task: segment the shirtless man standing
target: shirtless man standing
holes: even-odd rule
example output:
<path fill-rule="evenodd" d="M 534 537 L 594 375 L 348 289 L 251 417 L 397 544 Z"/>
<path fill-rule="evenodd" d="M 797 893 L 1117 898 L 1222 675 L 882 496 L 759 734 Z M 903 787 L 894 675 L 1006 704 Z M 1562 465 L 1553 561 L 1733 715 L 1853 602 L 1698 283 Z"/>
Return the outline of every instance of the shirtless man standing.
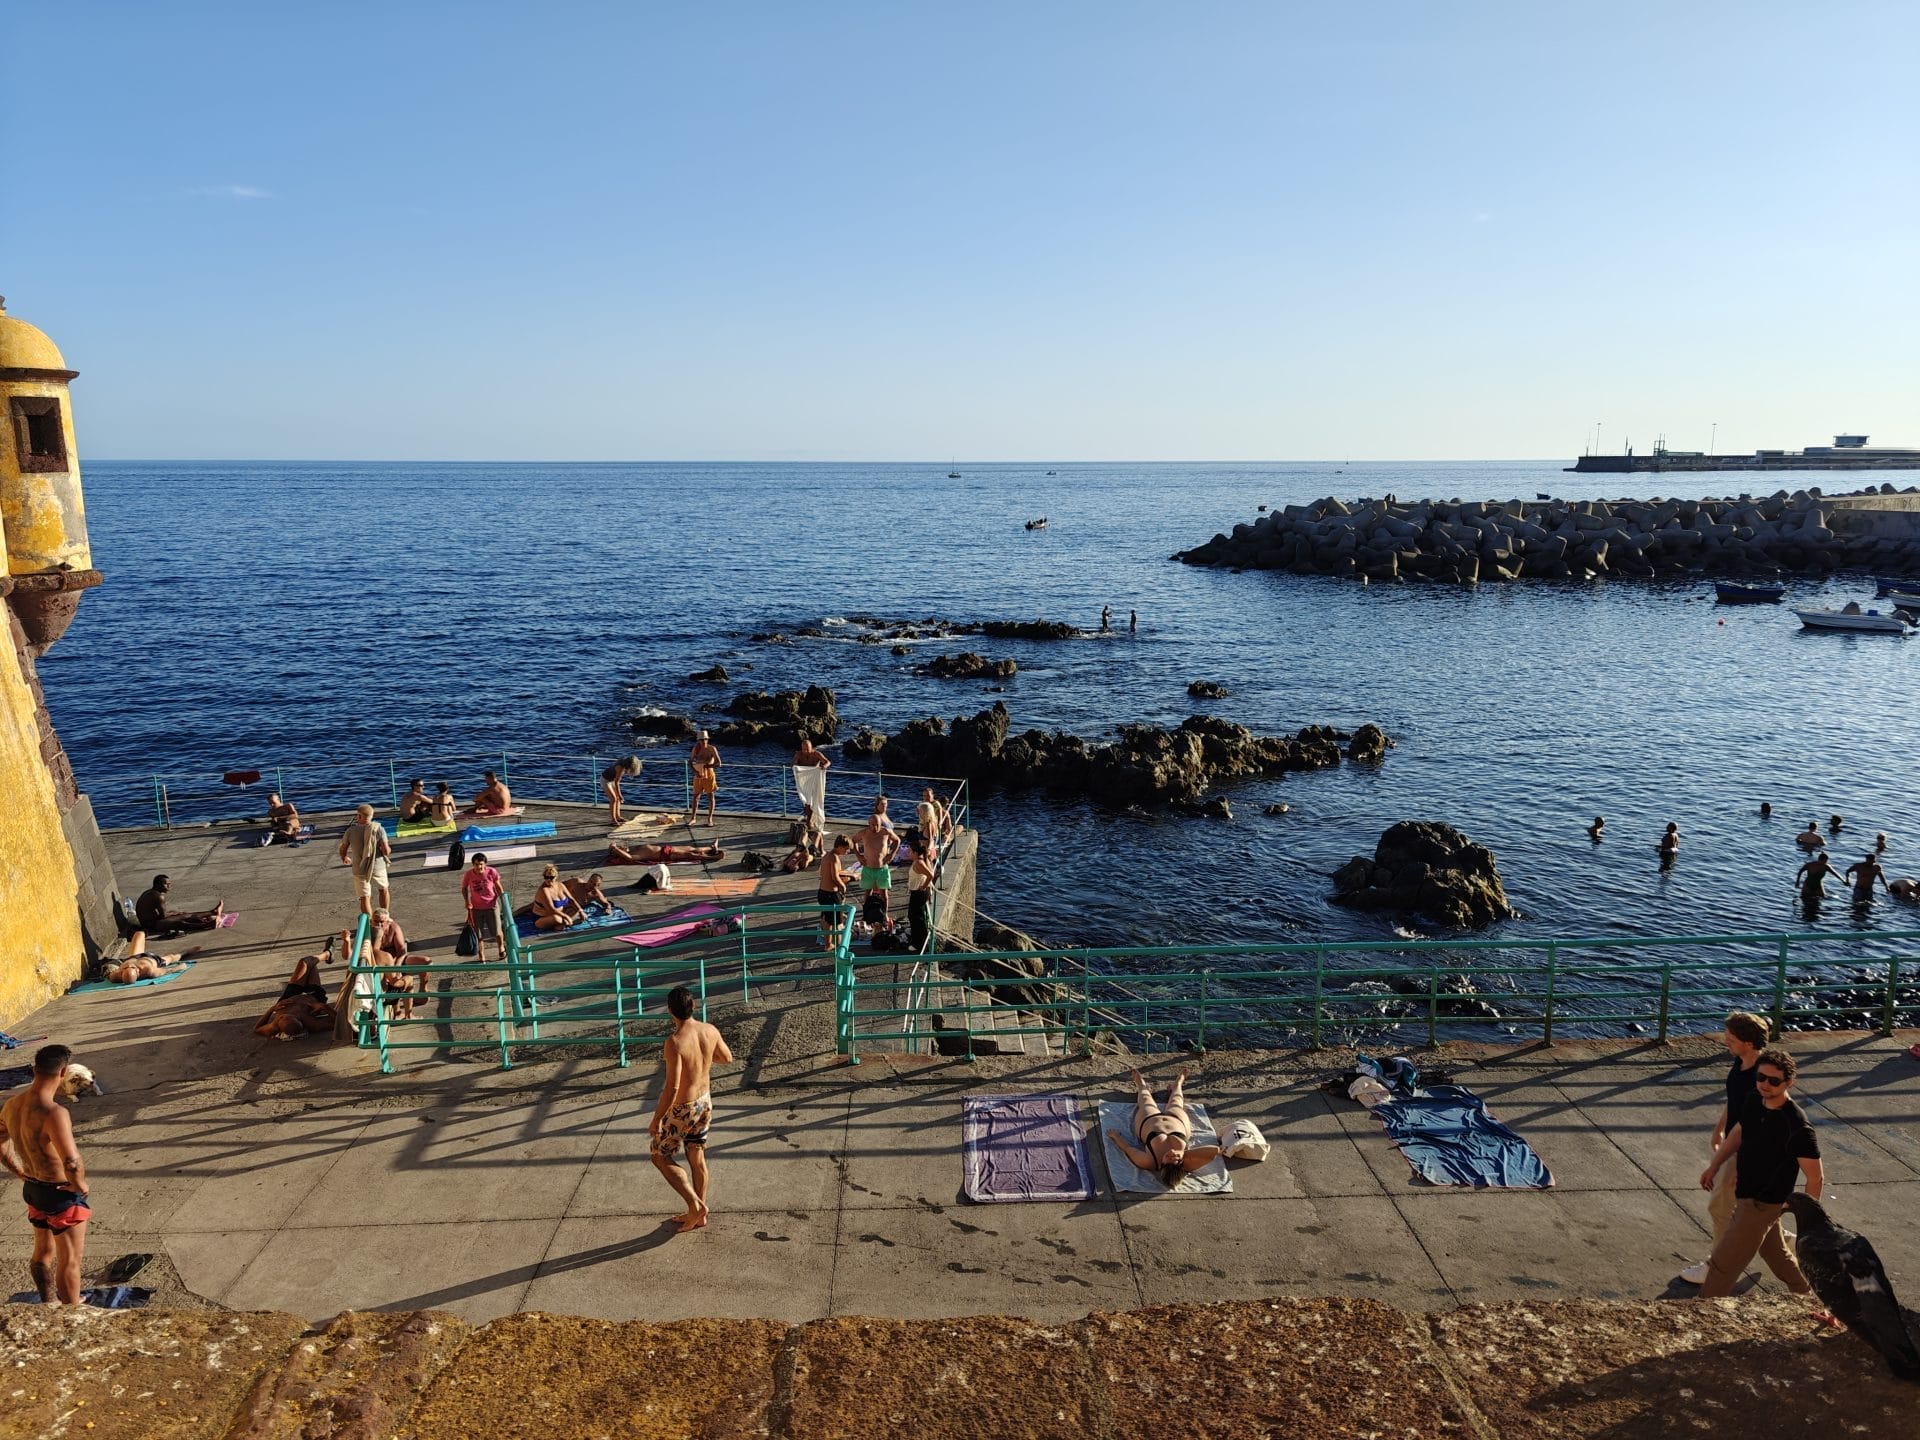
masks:
<path fill-rule="evenodd" d="M 666 1003 L 674 1028 L 663 1048 L 664 1077 L 660 1097 L 649 1126 L 651 1161 L 688 1207 L 682 1214 L 672 1217 L 679 1234 L 706 1226 L 709 1218 L 706 1146 L 713 1117 L 711 1070 L 714 1063 L 731 1063 L 734 1057 L 717 1028 L 693 1017 L 695 997 L 681 985 L 669 992 Z M 673 1158 L 684 1145 L 688 1171 L 684 1174 Z"/>
<path fill-rule="evenodd" d="M 691 770 L 691 793 L 687 821 L 689 825 L 696 824 L 701 797 L 705 797 L 707 804 L 708 825 L 714 825 L 714 810 L 717 793 L 717 772 L 722 763 L 719 750 L 711 743 L 707 730 L 703 729 L 699 731 L 697 743 L 688 756 Z"/>
<path fill-rule="evenodd" d="M 1888 888 L 1885 874 L 1875 854 L 1864 855 L 1861 861 L 1847 868 L 1843 878 L 1853 886 L 1853 895 L 1856 902 L 1863 904 L 1871 900 L 1875 881 L 1879 882 L 1883 888 Z"/>
<path fill-rule="evenodd" d="M 86 1229 L 91 1214 L 82 1161 L 74 1139 L 71 1118 L 59 1102 L 59 1090 L 71 1060 L 70 1048 L 57 1044 L 42 1047 L 34 1056 L 32 1085 L 0 1105 L 0 1163 L 22 1182 L 28 1220 L 34 1231 L 30 1270 L 42 1303 L 81 1304 L 80 1279 Z"/>
<path fill-rule="evenodd" d="M 891 863 L 900 846 L 900 837 L 892 827 L 885 810 L 885 799 L 877 799 L 867 824 L 857 834 L 853 842 L 861 862 L 859 881 L 863 892 L 868 896 L 879 894 L 884 909 L 892 887 Z"/>
<path fill-rule="evenodd" d="M 852 842 L 845 834 L 835 836 L 831 848 L 825 851 L 818 867 L 816 900 L 821 908 L 819 923 L 824 948 L 832 949 L 838 942 L 839 920 L 838 907 L 844 902 L 846 884 L 857 876 L 857 872 L 847 867 L 846 862 L 852 851 Z"/>
<path fill-rule="evenodd" d="M 1800 890 L 1802 901 L 1809 907 L 1825 897 L 1824 878 L 1837 872 L 1824 852 L 1816 855 L 1796 872 L 1795 883 Z"/>

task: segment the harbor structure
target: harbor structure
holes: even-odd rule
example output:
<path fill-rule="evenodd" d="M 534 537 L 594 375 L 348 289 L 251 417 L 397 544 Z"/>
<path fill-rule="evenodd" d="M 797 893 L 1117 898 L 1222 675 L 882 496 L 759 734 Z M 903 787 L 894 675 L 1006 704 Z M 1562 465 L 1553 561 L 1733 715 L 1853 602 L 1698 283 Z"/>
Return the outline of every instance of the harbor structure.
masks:
<path fill-rule="evenodd" d="M 1740 470 L 1799 470 L 1920 469 L 1920 447 L 1869 447 L 1866 433 L 1836 434 L 1831 445 L 1805 447 L 1800 450 L 1758 449 L 1748 454 L 1726 454 L 1673 450 L 1660 443 L 1650 453 L 1636 454 L 1629 446 L 1624 454 L 1583 454 L 1569 470 L 1582 473 L 1611 473 Z"/>
<path fill-rule="evenodd" d="M 103 579 L 92 565 L 69 392 L 74 375 L 51 339 L 34 326 L 9 314 L 0 299 L 0 405 L 9 425 L 0 447 L 0 539 L 7 560 L 0 590 L 6 601 L 7 645 L 0 648 L 0 834 L 0 1026 L 8 1025 L 66 988 L 94 960 L 119 942 L 114 911 L 114 878 L 90 804 L 79 788 L 45 705 L 35 663 L 68 627 L 85 592 Z"/>

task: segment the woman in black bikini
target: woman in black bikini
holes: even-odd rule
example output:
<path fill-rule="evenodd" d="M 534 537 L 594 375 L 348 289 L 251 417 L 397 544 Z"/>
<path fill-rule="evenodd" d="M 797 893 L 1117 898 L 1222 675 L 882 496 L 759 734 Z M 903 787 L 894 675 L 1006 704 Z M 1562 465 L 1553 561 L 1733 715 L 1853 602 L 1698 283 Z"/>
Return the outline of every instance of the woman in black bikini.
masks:
<path fill-rule="evenodd" d="M 1204 1167 L 1221 1153 L 1219 1145 L 1192 1146 L 1192 1119 L 1185 1105 L 1183 1090 L 1186 1071 L 1178 1073 L 1164 1107 L 1156 1104 L 1137 1068 L 1130 1072 L 1135 1090 L 1134 1138 L 1141 1148 L 1137 1148 L 1117 1131 L 1106 1132 L 1125 1156 L 1141 1170 L 1155 1173 L 1170 1189 L 1186 1175 Z"/>

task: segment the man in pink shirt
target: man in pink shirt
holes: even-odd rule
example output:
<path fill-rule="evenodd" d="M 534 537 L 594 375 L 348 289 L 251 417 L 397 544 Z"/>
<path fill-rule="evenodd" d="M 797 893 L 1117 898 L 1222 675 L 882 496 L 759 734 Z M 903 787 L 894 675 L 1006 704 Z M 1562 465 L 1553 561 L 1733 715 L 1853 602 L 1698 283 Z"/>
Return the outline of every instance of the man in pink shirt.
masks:
<path fill-rule="evenodd" d="M 501 959 L 506 958 L 498 920 L 497 905 L 502 887 L 499 872 L 489 865 L 484 852 L 476 852 L 462 877 L 461 888 L 468 913 L 466 922 L 474 927 L 477 943 L 477 959 L 483 963 L 486 958 L 486 942 L 490 938 L 502 944 Z"/>

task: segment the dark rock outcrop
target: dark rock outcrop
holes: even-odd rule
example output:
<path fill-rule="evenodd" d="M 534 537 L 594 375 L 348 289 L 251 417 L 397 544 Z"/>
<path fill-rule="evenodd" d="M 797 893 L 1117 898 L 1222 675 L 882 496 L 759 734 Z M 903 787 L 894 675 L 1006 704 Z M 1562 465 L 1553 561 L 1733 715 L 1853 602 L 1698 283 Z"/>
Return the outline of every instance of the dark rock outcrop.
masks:
<path fill-rule="evenodd" d="M 1006 679 L 1017 673 L 1017 663 L 1009 658 L 991 661 L 974 652 L 964 652 L 957 655 L 938 655 L 919 668 L 919 672 L 932 678 L 955 679 Z"/>
<path fill-rule="evenodd" d="M 1371 723 L 1364 723 L 1353 732 L 1347 753 L 1351 760 L 1366 763 L 1378 763 L 1384 759 L 1385 751 L 1392 743 L 1378 727 Z"/>
<path fill-rule="evenodd" d="M 1005 705 L 997 702 L 991 709 L 953 720 L 951 728 L 937 718 L 914 720 L 887 741 L 880 755 L 886 769 L 908 773 L 954 775 L 1011 788 L 1044 788 L 1063 795 L 1084 795 L 1114 807 L 1186 807 L 1229 818 L 1229 807 L 1205 801 L 1209 791 L 1222 782 L 1338 766 L 1345 733 L 1326 727 L 1307 727 L 1291 737 L 1259 737 L 1247 728 L 1218 718 L 1195 716 L 1170 729 L 1151 725 L 1123 725 L 1112 743 L 1091 744 L 1072 734 L 1031 730 L 1014 735 Z"/>
<path fill-rule="evenodd" d="M 1190 697 L 1200 699 L 1215 699 L 1226 698 L 1229 693 L 1228 688 L 1219 683 L 1205 680 L 1195 680 L 1188 685 L 1187 692 Z"/>
<path fill-rule="evenodd" d="M 631 717 L 630 726 L 635 733 L 655 736 L 667 739 L 692 739 L 699 729 L 687 716 L 643 714 Z"/>
<path fill-rule="evenodd" d="M 833 690 L 811 685 L 806 690 L 771 693 L 763 691 L 744 692 L 731 698 L 723 710 L 730 719 L 710 728 L 715 743 L 739 745 L 772 744 L 796 746 L 803 734 L 817 741 L 833 739 L 839 726 Z"/>
<path fill-rule="evenodd" d="M 843 744 L 843 753 L 850 758 L 865 758 L 880 754 L 887 739 L 884 735 L 868 727 L 862 726 Z"/>
<path fill-rule="evenodd" d="M 708 669 L 690 674 L 686 677 L 689 682 L 702 682 L 725 683 L 730 682 L 730 676 L 723 666 L 716 664 Z"/>
<path fill-rule="evenodd" d="M 1517 914 L 1508 901 L 1492 853 L 1444 822 L 1402 821 L 1385 830 L 1371 859 L 1358 855 L 1334 873 L 1335 902 L 1353 908 L 1423 916 L 1457 928 L 1479 928 Z"/>
<path fill-rule="evenodd" d="M 1036 618 L 1032 621 L 986 621 L 979 626 L 980 633 L 992 638 L 1042 640 L 1056 640 L 1077 637 L 1085 632 L 1067 623 Z"/>

